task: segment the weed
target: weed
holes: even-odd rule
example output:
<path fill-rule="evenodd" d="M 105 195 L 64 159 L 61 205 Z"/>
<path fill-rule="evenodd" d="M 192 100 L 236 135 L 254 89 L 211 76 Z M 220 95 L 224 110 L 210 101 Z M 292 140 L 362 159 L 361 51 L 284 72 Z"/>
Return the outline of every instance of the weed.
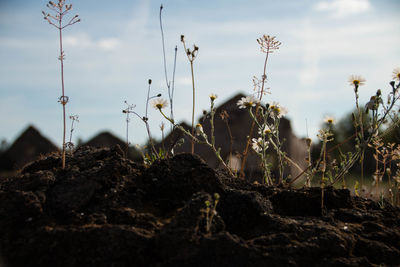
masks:
<path fill-rule="evenodd" d="M 220 198 L 220 196 L 218 193 L 214 193 L 213 200 L 215 201 L 212 203 L 208 200 L 205 201 L 205 209 L 203 209 L 200 211 L 204 214 L 206 222 L 206 226 L 205 229 L 207 234 L 209 234 L 211 231 L 212 222 L 214 217 L 217 213 L 216 208 Z"/>
<path fill-rule="evenodd" d="M 57 58 L 60 60 L 61 72 L 61 84 L 62 94 L 60 98 L 59 96 L 59 101 L 62 105 L 63 109 L 63 134 L 62 157 L 62 167 L 64 170 L 65 166 L 66 140 L 66 110 L 65 105 L 69 102 L 69 97 L 65 95 L 64 80 L 64 65 L 65 54 L 63 50 L 62 31 L 65 28 L 79 22 L 78 15 L 73 16 L 69 21 L 69 22 L 63 25 L 63 19 L 72 8 L 72 4 L 66 4 L 64 0 L 59 0 L 57 4 L 51 1 L 46 5 L 54 14 L 47 13 L 42 11 L 44 18 L 48 23 L 58 29 L 59 33 L 59 46 L 60 56 Z"/>
<path fill-rule="evenodd" d="M 68 117 L 71 119 L 71 126 L 69 142 L 66 143 L 66 145 L 70 150 L 71 155 L 74 147 L 74 145 L 72 141 L 72 137 L 74 129 L 74 123 L 77 122 L 78 124 L 79 120 L 79 116 L 77 115 L 72 115 Z"/>
<path fill-rule="evenodd" d="M 165 80 L 167 88 L 170 107 L 170 118 L 174 120 L 173 105 L 174 92 L 175 86 L 174 88 L 175 80 L 176 63 L 177 55 L 177 46 L 175 46 L 174 53 L 174 60 L 172 77 L 172 81 L 168 79 L 167 66 L 165 47 L 164 34 L 162 20 L 162 15 L 163 5 L 161 5 L 160 8 L 159 18 L 161 35 L 162 41 L 163 59 L 164 69 Z M 171 124 L 171 133 L 173 130 L 173 128 Z M 171 151 L 173 154 L 173 149 Z"/>
<path fill-rule="evenodd" d="M 255 85 L 255 89 L 261 89 L 257 91 L 257 95 L 258 101 L 256 107 L 255 116 L 257 117 L 259 109 L 259 101 L 260 103 L 265 92 L 265 84 L 267 77 L 266 70 L 269 54 L 274 52 L 274 51 L 279 49 L 281 42 L 277 41 L 275 36 L 264 35 L 256 41 L 259 43 L 261 51 L 266 54 L 264 64 L 262 77 L 261 75 L 261 80 L 259 80 L 255 77 L 253 81 Z M 255 125 L 255 121 L 253 121 L 251 127 L 250 132 L 248 136 L 246 146 L 244 150 L 242 159 L 240 173 L 241 177 L 244 177 L 244 170 L 247 158 L 249 152 L 249 148 L 252 138 Z"/>
<path fill-rule="evenodd" d="M 128 158 L 129 156 L 129 148 L 130 144 L 129 139 L 129 129 L 130 117 L 130 113 L 136 113 L 132 110 L 137 106 L 135 105 L 130 105 L 126 100 L 125 103 L 127 106 L 127 108 L 121 111 L 126 114 L 126 146 L 125 157 Z"/>
<path fill-rule="evenodd" d="M 127 114 L 126 123 L 127 121 L 126 140 L 127 145 L 126 150 L 128 155 L 129 142 L 128 137 L 128 125 L 130 121 L 129 114 L 131 113 L 135 115 L 141 120 L 145 123 L 146 129 L 148 134 L 150 146 L 150 149 L 153 151 L 150 154 L 154 153 L 154 155 L 158 155 L 158 153 L 156 149 L 155 150 L 154 142 L 151 136 L 150 128 L 148 122 L 148 106 L 151 99 L 152 101 L 152 105 L 155 106 L 163 106 L 163 107 L 167 106 L 167 102 L 165 100 L 161 99 L 160 100 L 161 94 L 153 95 L 155 96 L 150 96 L 150 92 L 152 80 L 150 78 L 148 81 L 148 86 L 146 103 L 145 110 L 145 116 L 140 116 L 137 112 L 133 110 L 136 106 L 137 105 L 129 105 L 126 100 L 125 103 L 127 106 L 127 108 L 121 111 L 126 114 Z"/>
<path fill-rule="evenodd" d="M 195 141 L 194 136 L 194 123 L 195 103 L 195 85 L 193 65 L 195 59 L 196 59 L 199 49 L 200 48 L 195 45 L 193 45 L 193 49 L 191 50 L 188 48 L 186 48 L 186 44 L 185 42 L 184 35 L 181 35 L 181 41 L 183 44 L 185 52 L 190 63 L 191 70 L 192 86 L 193 91 L 192 93 L 193 97 L 192 106 L 192 126 L 191 124 L 192 129 L 191 133 L 192 137 L 191 142 L 191 153 L 194 154 L 194 145 Z"/>
<path fill-rule="evenodd" d="M 208 139 L 208 137 L 204 131 L 202 126 L 199 122 L 196 126 L 193 134 L 182 127 L 182 126 L 175 124 L 175 122 L 164 113 L 163 110 L 166 107 L 167 101 L 161 99 L 158 105 L 153 105 L 155 109 L 159 110 L 163 117 L 169 121 L 170 123 L 174 125 L 174 128 L 178 128 L 184 134 L 188 136 L 194 142 L 201 144 L 206 144 L 214 153 L 219 161 L 229 173 L 229 174 L 233 176 L 232 171 L 222 158 L 220 152 L 220 148 L 217 149 L 215 145 L 214 126 L 214 118 L 216 110 L 214 107 L 214 102 L 217 97 L 214 93 L 210 95 L 211 109 L 210 113 L 211 119 L 210 121 L 211 125 L 211 143 Z M 200 138 L 195 137 L 199 136 Z"/>

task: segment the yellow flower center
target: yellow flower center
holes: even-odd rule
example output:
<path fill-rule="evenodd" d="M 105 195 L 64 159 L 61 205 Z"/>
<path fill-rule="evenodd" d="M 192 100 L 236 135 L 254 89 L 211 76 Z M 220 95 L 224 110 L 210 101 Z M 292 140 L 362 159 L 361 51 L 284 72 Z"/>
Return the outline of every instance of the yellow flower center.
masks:
<path fill-rule="evenodd" d="M 359 85 L 360 83 L 360 81 L 358 80 L 353 80 L 353 84 L 355 85 Z"/>
<path fill-rule="evenodd" d="M 156 106 L 158 109 L 162 109 L 163 105 L 164 104 L 158 103 L 157 102 Z"/>
<path fill-rule="evenodd" d="M 248 109 L 249 108 L 253 106 L 253 102 L 251 101 L 247 102 L 246 101 L 245 105 Z"/>

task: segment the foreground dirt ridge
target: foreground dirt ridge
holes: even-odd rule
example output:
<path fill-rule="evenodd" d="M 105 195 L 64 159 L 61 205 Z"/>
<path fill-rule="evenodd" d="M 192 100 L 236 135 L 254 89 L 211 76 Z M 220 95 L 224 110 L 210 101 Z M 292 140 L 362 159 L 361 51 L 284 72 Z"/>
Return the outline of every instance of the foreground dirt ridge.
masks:
<path fill-rule="evenodd" d="M 383 206 L 374 201 L 350 196 L 349 190 L 335 190 L 329 187 L 325 191 L 325 210 L 320 210 L 321 192 L 319 188 L 292 190 L 254 185 L 239 179 L 228 177 L 223 172 L 213 170 L 197 157 L 189 154 L 179 154 L 170 159 L 157 161 L 148 169 L 123 157 L 123 151 L 118 147 L 110 149 L 81 148 L 68 158 L 66 170 L 60 169 L 61 161 L 58 156 L 50 156 L 26 166 L 18 176 L 0 179 L 0 253 L 6 266 L 243 266 L 400 266 L 400 210 L 385 202 Z M 206 200 L 210 203 L 209 216 L 214 208 L 214 193 L 221 195 L 212 220 L 206 217 Z"/>

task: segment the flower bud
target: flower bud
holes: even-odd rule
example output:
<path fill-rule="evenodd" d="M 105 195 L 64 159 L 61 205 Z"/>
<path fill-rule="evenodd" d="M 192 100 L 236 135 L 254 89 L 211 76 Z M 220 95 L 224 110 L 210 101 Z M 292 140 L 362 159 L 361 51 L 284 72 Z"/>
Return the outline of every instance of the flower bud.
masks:
<path fill-rule="evenodd" d="M 196 135 L 202 135 L 204 133 L 202 125 L 199 123 L 196 125 Z"/>
<path fill-rule="evenodd" d="M 311 147 L 312 141 L 312 139 L 310 138 L 306 138 L 306 143 L 308 147 Z"/>

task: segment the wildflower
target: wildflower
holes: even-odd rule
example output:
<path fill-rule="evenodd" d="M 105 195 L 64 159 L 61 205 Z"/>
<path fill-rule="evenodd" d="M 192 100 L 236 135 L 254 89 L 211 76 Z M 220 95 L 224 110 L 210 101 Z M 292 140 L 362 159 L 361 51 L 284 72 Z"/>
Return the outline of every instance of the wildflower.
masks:
<path fill-rule="evenodd" d="M 360 86 L 364 85 L 366 80 L 361 76 L 357 75 L 351 75 L 348 80 L 349 84 L 358 88 Z"/>
<path fill-rule="evenodd" d="M 273 53 L 273 50 L 278 50 L 281 44 L 282 43 L 274 39 L 277 37 L 268 35 L 262 35 L 264 36 L 258 39 L 257 40 L 257 41 L 260 45 L 261 51 L 265 53 Z"/>
<path fill-rule="evenodd" d="M 260 153 L 263 149 L 264 141 L 260 136 L 258 139 L 254 138 L 252 138 L 252 146 L 253 150 L 254 150 L 258 153 Z"/>
<path fill-rule="evenodd" d="M 262 134 L 267 135 L 272 133 L 272 127 L 271 127 L 267 125 L 265 125 L 263 129 L 259 131 L 259 134 L 262 135 Z"/>
<path fill-rule="evenodd" d="M 215 94 L 210 94 L 209 97 L 211 101 L 214 101 L 218 96 Z"/>
<path fill-rule="evenodd" d="M 79 115 L 72 115 L 68 117 L 70 118 L 70 119 L 75 121 L 78 122 L 79 122 Z"/>
<path fill-rule="evenodd" d="M 248 96 L 246 97 L 242 97 L 237 103 L 237 104 L 240 109 L 245 108 L 250 108 L 255 106 L 259 101 L 260 100 L 258 100 L 252 96 Z"/>
<path fill-rule="evenodd" d="M 379 106 L 379 101 L 377 97 L 375 96 L 371 96 L 370 101 L 366 103 L 365 108 L 368 113 L 368 110 L 377 110 Z"/>
<path fill-rule="evenodd" d="M 310 138 L 306 138 L 305 140 L 308 147 L 311 147 L 312 141 L 312 139 Z"/>
<path fill-rule="evenodd" d="M 196 135 L 202 135 L 204 133 L 202 125 L 199 123 L 196 125 Z"/>
<path fill-rule="evenodd" d="M 160 110 L 168 106 L 168 104 L 167 100 L 161 98 L 157 98 L 152 101 L 152 105 L 155 109 L 159 109 Z"/>
<path fill-rule="evenodd" d="M 275 101 L 270 104 L 269 105 L 270 116 L 273 118 L 280 118 L 286 115 L 288 112 L 287 108 L 286 108 L 282 106 L 277 102 L 276 103 Z"/>
<path fill-rule="evenodd" d="M 393 79 L 399 81 L 400 83 L 400 68 L 395 68 L 393 71 Z"/>
<path fill-rule="evenodd" d="M 326 123 L 330 125 L 332 125 L 336 123 L 336 119 L 332 116 L 325 116 L 324 121 Z"/>

